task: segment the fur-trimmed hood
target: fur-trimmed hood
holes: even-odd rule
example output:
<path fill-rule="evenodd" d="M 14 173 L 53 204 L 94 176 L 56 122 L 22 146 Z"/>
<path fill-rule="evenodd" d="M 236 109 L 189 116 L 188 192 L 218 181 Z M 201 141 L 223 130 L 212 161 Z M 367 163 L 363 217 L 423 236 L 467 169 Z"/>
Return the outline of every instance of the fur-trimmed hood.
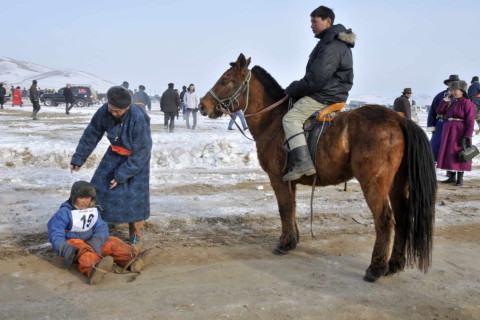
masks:
<path fill-rule="evenodd" d="M 321 39 L 322 41 L 327 42 L 333 41 L 335 39 L 339 40 L 346 43 L 349 47 L 353 48 L 355 44 L 356 36 L 355 32 L 354 34 L 351 29 L 347 29 L 341 24 L 331 26 L 322 32 L 316 37 Z"/>

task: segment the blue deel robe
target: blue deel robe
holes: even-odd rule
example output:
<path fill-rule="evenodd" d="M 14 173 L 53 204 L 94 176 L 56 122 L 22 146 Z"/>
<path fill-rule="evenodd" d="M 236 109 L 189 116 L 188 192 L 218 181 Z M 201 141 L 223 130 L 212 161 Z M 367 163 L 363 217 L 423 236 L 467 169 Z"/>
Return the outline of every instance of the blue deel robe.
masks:
<path fill-rule="evenodd" d="M 480 109 L 480 97 L 475 97 L 475 96 L 480 94 L 480 82 L 476 81 L 475 81 L 468 87 L 468 91 L 467 92 L 468 96 L 471 100 L 476 106 L 477 113 Z"/>
<path fill-rule="evenodd" d="M 135 222 L 145 220 L 150 216 L 149 185 L 150 165 L 152 142 L 150 128 L 150 118 L 143 109 L 132 104 L 129 110 L 124 114 L 122 123 L 115 123 L 115 119 L 108 111 L 108 103 L 100 107 L 83 133 L 71 162 L 72 165 L 82 166 L 93 151 L 106 132 L 110 143 L 116 146 L 121 146 L 133 152 L 130 156 L 121 155 L 113 151 L 111 145 L 104 156 L 91 181 L 97 193 L 98 202 L 102 204 L 104 211 L 101 215 L 106 222 Z M 118 181 L 118 186 L 111 190 L 109 188 L 111 179 Z"/>
<path fill-rule="evenodd" d="M 440 147 L 443 128 L 444 122 L 442 119 L 437 119 L 437 115 L 436 110 L 438 106 L 443 100 L 448 93 L 448 88 L 435 96 L 432 102 L 429 112 L 427 120 L 427 127 L 433 127 L 435 128 L 430 141 L 431 146 L 435 160 L 437 161 Z"/>

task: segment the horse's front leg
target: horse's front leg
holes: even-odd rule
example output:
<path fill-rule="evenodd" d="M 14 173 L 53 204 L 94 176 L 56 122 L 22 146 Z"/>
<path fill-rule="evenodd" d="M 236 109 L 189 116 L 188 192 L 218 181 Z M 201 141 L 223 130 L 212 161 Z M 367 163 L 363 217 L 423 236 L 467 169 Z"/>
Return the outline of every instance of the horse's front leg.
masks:
<path fill-rule="evenodd" d="M 284 182 L 281 177 L 270 177 L 271 183 L 275 193 L 279 209 L 282 225 L 282 233 L 276 247 L 273 251 L 274 254 L 282 255 L 288 253 L 289 250 L 295 249 L 299 240 L 299 233 L 296 221 L 295 212 L 296 202 L 295 198 L 296 190 L 296 184 L 288 182 Z"/>

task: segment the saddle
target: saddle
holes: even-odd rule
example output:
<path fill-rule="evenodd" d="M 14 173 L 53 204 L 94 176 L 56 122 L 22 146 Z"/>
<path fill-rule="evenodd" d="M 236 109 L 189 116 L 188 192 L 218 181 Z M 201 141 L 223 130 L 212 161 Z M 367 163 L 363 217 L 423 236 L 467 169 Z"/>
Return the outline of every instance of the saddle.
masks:
<path fill-rule="evenodd" d="M 306 120 L 303 127 L 308 147 L 313 163 L 315 163 L 316 159 L 318 143 L 321 137 L 326 131 L 330 125 L 332 121 L 345 105 L 347 103 L 336 103 L 326 107 L 322 110 L 317 112 L 310 117 Z M 284 173 L 289 172 L 294 166 L 294 161 L 291 153 L 288 151 L 284 167 Z"/>

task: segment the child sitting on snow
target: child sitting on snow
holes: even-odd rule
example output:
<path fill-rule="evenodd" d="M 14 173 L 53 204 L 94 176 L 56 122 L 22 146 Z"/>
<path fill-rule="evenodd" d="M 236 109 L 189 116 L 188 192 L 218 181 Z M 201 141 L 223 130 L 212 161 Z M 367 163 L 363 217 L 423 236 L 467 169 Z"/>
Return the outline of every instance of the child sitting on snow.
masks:
<path fill-rule="evenodd" d="M 144 251 L 140 253 L 131 246 L 120 239 L 109 235 L 108 227 L 105 221 L 101 218 L 100 211 L 96 204 L 96 192 L 92 185 L 85 181 L 77 181 L 72 186 L 70 198 L 60 206 L 60 208 L 50 220 L 47 225 L 49 239 L 54 249 L 65 261 L 68 269 L 75 263 L 79 271 L 87 276 L 90 284 L 98 284 L 112 268 L 114 263 L 133 272 L 139 272 L 150 262 L 154 254 L 151 249 Z"/>

